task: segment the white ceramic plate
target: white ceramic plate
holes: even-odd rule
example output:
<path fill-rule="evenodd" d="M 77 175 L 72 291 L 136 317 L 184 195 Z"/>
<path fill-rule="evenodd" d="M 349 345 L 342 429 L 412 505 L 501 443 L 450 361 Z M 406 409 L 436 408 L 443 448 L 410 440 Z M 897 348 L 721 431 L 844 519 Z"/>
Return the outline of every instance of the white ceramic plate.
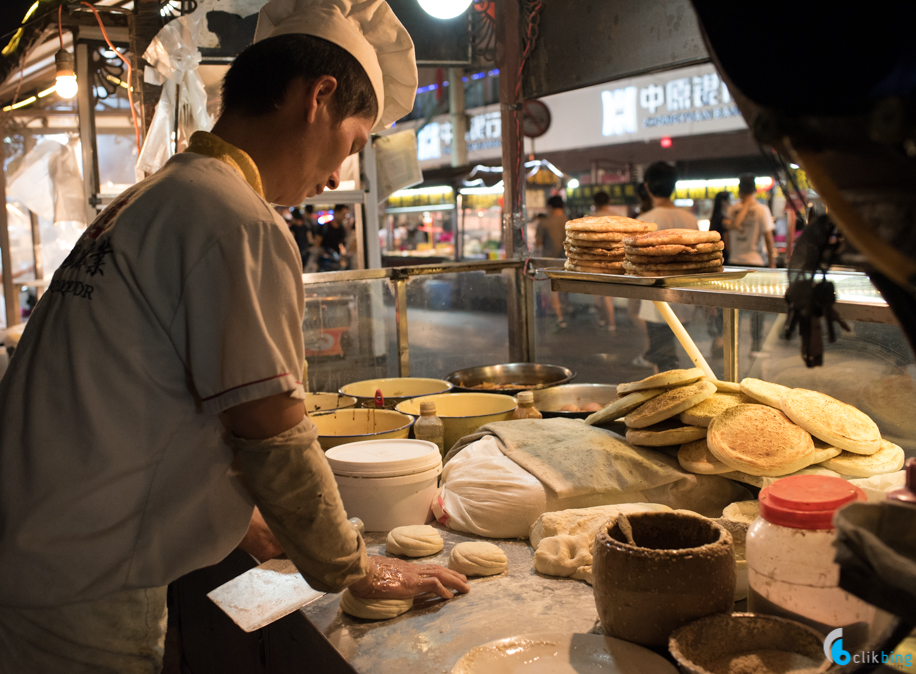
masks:
<path fill-rule="evenodd" d="M 498 640 L 476 647 L 464 655 L 453 668 L 451 674 L 677 674 L 676 668 L 661 656 L 645 648 L 622 640 L 595 634 L 561 633 L 533 633 Z"/>

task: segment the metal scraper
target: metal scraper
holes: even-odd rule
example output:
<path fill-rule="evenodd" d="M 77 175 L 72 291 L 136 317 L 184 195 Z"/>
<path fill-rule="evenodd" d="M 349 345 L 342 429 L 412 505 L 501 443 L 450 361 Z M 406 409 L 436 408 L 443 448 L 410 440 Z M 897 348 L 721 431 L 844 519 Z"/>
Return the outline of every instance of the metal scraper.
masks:
<path fill-rule="evenodd" d="M 310 587 L 289 559 L 283 558 L 268 561 L 213 590 L 207 596 L 235 622 L 244 632 L 251 632 L 266 626 L 290 614 L 325 594 Z"/>

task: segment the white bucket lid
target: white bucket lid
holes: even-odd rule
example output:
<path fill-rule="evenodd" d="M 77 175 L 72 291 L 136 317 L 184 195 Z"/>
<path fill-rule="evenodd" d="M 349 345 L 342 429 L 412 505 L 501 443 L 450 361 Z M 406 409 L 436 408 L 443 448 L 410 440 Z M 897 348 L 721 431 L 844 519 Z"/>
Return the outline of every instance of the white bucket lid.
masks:
<path fill-rule="evenodd" d="M 340 445 L 327 451 L 326 456 L 334 473 L 341 476 L 364 477 L 392 477 L 418 473 L 441 467 L 441 456 L 437 446 L 431 442 L 413 439 L 398 439 L 394 438 L 363 441 Z"/>

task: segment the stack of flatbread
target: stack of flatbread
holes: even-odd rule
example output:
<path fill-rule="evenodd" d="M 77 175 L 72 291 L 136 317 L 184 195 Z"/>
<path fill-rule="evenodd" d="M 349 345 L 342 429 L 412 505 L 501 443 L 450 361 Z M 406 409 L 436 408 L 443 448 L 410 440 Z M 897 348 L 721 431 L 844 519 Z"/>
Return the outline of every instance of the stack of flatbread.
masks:
<path fill-rule="evenodd" d="M 722 252 L 724 245 L 718 232 L 707 232 L 685 229 L 667 229 L 660 231 L 653 231 L 629 236 L 623 239 L 625 257 L 623 267 L 627 274 L 642 276 L 662 276 L 721 272 L 723 268 L 723 257 Z"/>
<path fill-rule="evenodd" d="M 622 274 L 625 255 L 623 240 L 635 234 L 653 232 L 657 226 L 652 223 L 646 223 L 620 216 L 602 216 L 598 217 L 586 217 L 568 221 L 566 225 L 566 238 L 564 243 L 567 259 L 565 269 L 573 271 Z"/>

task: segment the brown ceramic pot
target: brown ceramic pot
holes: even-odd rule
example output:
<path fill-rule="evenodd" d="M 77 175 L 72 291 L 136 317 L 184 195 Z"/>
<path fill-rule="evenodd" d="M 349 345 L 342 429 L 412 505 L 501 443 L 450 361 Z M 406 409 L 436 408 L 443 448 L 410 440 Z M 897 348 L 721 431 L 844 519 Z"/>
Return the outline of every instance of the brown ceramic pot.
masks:
<path fill-rule="evenodd" d="M 628 515 L 635 545 L 629 544 L 615 517 L 599 530 L 595 545 L 593 563 L 594 591 L 599 618 L 607 635 L 651 647 L 665 647 L 672 630 L 708 614 L 731 612 L 736 581 L 735 559 L 731 534 L 719 524 L 702 516 L 681 512 L 645 512 Z"/>

